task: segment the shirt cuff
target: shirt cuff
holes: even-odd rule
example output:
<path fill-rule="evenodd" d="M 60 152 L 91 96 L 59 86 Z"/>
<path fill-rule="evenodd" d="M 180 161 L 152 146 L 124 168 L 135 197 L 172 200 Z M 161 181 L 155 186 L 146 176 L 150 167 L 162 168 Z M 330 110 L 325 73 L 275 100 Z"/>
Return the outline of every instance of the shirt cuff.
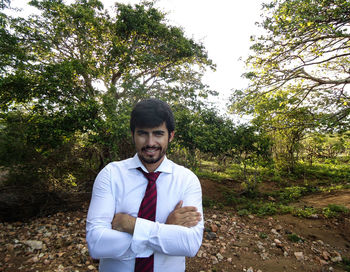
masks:
<path fill-rule="evenodd" d="M 147 257 L 151 256 L 154 252 L 153 250 L 148 247 L 148 243 L 150 236 L 151 233 L 154 226 L 155 222 L 151 221 L 141 218 L 137 218 L 135 224 L 133 236 L 131 244 L 131 249 L 136 255 L 136 257 Z"/>

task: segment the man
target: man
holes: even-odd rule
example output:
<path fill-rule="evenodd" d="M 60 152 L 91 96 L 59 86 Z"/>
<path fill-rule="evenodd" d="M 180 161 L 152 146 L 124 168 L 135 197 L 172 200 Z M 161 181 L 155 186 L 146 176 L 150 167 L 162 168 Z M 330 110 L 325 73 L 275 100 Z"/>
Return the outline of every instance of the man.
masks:
<path fill-rule="evenodd" d="M 202 242 L 203 226 L 201 186 L 198 179 L 191 171 L 168 160 L 166 156 L 166 151 L 169 143 L 173 140 L 175 124 L 173 114 L 169 106 L 165 102 L 155 99 L 148 99 L 137 103 L 131 114 L 130 126 L 133 140 L 136 150 L 136 155 L 129 159 L 108 164 L 98 175 L 95 181 L 87 219 L 87 241 L 91 257 L 100 259 L 100 272 L 158 271 L 174 272 L 185 271 L 185 256 L 195 256 Z"/>

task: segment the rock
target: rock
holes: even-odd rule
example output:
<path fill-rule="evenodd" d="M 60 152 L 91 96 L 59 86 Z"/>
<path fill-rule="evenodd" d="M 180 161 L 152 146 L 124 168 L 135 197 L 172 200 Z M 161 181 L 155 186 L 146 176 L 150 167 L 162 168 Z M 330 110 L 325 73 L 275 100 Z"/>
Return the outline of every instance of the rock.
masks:
<path fill-rule="evenodd" d="M 218 228 L 216 224 L 211 224 L 210 228 L 212 232 L 216 233 L 218 230 Z"/>
<path fill-rule="evenodd" d="M 217 257 L 219 261 L 221 261 L 225 258 L 219 253 L 217 253 L 216 256 Z"/>
<path fill-rule="evenodd" d="M 96 268 L 92 265 L 89 265 L 88 268 L 90 270 L 94 270 Z"/>
<path fill-rule="evenodd" d="M 330 252 L 324 251 L 323 250 L 322 255 L 323 259 L 326 260 L 330 260 L 331 256 L 329 253 Z"/>
<path fill-rule="evenodd" d="M 273 202 L 277 201 L 274 199 L 276 198 L 271 197 L 273 196 L 268 196 L 268 200 L 272 201 Z"/>
<path fill-rule="evenodd" d="M 218 260 L 216 256 L 211 256 L 212 264 L 217 264 L 218 262 Z"/>
<path fill-rule="evenodd" d="M 7 251 L 9 252 L 13 252 L 14 250 L 14 245 L 10 244 L 6 244 Z"/>
<path fill-rule="evenodd" d="M 201 258 L 203 254 L 203 251 L 201 250 L 200 249 L 197 253 L 197 257 Z"/>
<path fill-rule="evenodd" d="M 232 262 L 232 258 L 227 258 L 227 262 L 231 263 Z"/>
<path fill-rule="evenodd" d="M 213 240 L 217 238 L 217 237 L 216 233 L 212 232 L 210 232 L 206 234 L 206 238 L 209 240 Z"/>
<path fill-rule="evenodd" d="M 303 261 L 304 260 L 304 256 L 303 252 L 294 252 L 294 254 L 297 260 L 299 261 Z"/>
<path fill-rule="evenodd" d="M 274 241 L 276 244 L 276 246 L 281 246 L 282 244 L 282 242 L 278 239 L 274 239 Z"/>
<path fill-rule="evenodd" d="M 319 245 L 324 245 L 324 242 L 321 240 L 317 240 L 317 243 L 321 244 Z"/>
<path fill-rule="evenodd" d="M 257 244 L 258 249 L 262 252 L 265 252 L 266 251 L 265 247 L 264 247 L 262 242 L 260 241 L 258 241 Z"/>
<path fill-rule="evenodd" d="M 336 257 L 332 257 L 331 260 L 333 263 L 342 262 L 342 257 L 340 256 L 334 256 Z"/>
<path fill-rule="evenodd" d="M 248 218 L 252 219 L 256 218 L 252 215 L 248 215 Z"/>
<path fill-rule="evenodd" d="M 268 253 L 264 252 L 260 254 L 260 256 L 262 259 L 263 260 L 267 260 L 268 258 Z"/>
<path fill-rule="evenodd" d="M 275 227 L 276 231 L 280 232 L 283 228 L 281 225 L 278 225 Z"/>
<path fill-rule="evenodd" d="M 276 229 L 271 229 L 271 232 L 276 235 L 279 236 L 281 236 L 280 233 L 278 233 Z"/>
<path fill-rule="evenodd" d="M 42 241 L 32 240 L 26 240 L 28 241 L 24 241 L 24 245 L 25 244 L 29 246 L 34 250 L 35 249 L 39 250 L 43 248 L 43 243 Z"/>
<path fill-rule="evenodd" d="M 253 268 L 251 267 L 250 266 L 247 270 L 247 272 L 254 272 Z"/>

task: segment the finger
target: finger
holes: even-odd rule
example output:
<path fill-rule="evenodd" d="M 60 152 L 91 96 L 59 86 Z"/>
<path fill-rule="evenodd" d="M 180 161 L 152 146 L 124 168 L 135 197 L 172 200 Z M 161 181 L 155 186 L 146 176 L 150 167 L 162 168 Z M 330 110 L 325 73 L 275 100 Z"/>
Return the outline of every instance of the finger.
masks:
<path fill-rule="evenodd" d="M 183 224 L 185 225 L 182 226 L 189 227 L 194 227 L 195 226 L 200 222 L 196 220 L 193 221 L 189 221 Z"/>
<path fill-rule="evenodd" d="M 182 206 L 183 202 L 181 199 L 175 207 L 175 211 L 177 209 L 180 209 Z"/>
<path fill-rule="evenodd" d="M 182 213 L 193 212 L 197 212 L 197 208 L 193 206 L 186 206 L 181 208 L 180 209 L 179 207 L 178 212 Z"/>

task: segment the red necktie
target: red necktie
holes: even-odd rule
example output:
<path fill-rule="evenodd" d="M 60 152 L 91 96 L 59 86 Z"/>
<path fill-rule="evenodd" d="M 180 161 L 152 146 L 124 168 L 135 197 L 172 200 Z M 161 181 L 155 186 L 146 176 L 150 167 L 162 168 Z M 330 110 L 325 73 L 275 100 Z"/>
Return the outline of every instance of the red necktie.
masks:
<path fill-rule="evenodd" d="M 144 197 L 139 208 L 138 217 L 153 221 L 155 221 L 156 212 L 157 196 L 156 181 L 161 172 L 154 172 L 148 173 L 144 172 L 141 168 L 136 168 L 142 172 L 147 179 L 148 183 Z M 153 253 L 150 257 L 144 258 L 136 258 L 135 265 L 135 272 L 153 272 L 154 257 Z"/>

